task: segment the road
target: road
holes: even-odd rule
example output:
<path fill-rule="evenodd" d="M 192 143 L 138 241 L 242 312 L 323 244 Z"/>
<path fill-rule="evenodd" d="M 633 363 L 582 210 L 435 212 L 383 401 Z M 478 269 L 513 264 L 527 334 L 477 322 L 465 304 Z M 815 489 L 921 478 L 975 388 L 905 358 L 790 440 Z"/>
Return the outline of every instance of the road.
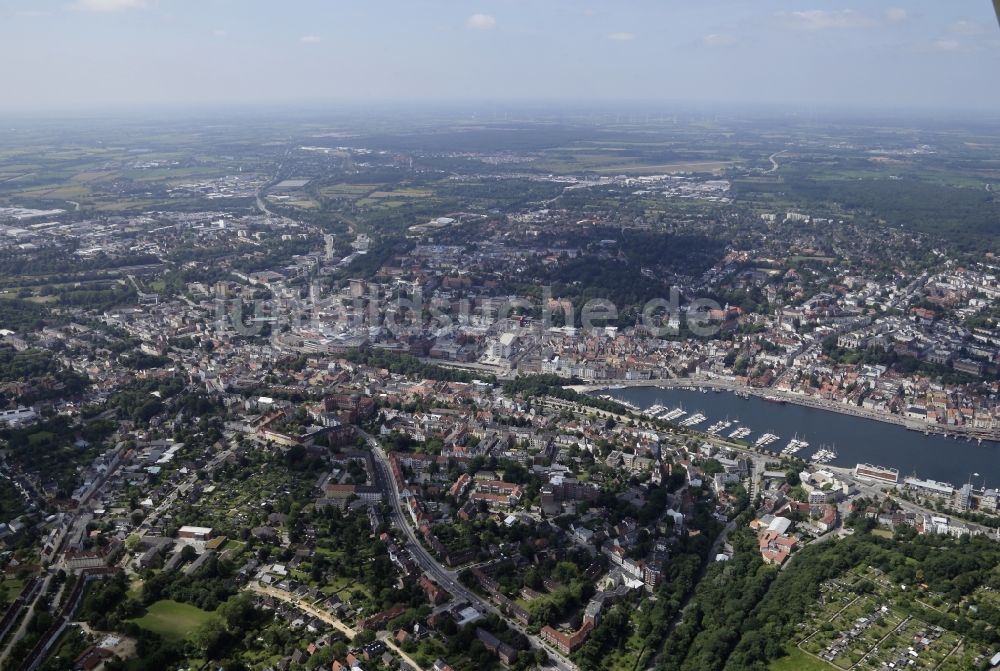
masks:
<path fill-rule="evenodd" d="M 186 478 L 177 484 L 175 488 L 150 512 L 139 526 L 132 532 L 139 538 L 144 537 L 149 531 L 154 523 L 168 510 L 172 507 L 180 495 L 188 493 L 198 478 L 198 472 L 194 471 Z M 226 459 L 233 454 L 233 448 L 228 448 L 211 459 L 203 469 L 210 474 Z M 118 565 L 132 571 L 130 564 L 132 554 L 126 551 Z"/>
<path fill-rule="evenodd" d="M 406 535 L 407 541 L 406 546 L 421 569 L 458 600 L 467 602 L 484 611 L 492 612 L 503 618 L 509 626 L 515 629 L 525 636 L 534 647 L 546 651 L 552 664 L 561 671 L 578 671 L 577 667 L 554 648 L 537 636 L 530 633 L 518 623 L 508 618 L 488 600 L 462 585 L 458 579 L 458 572 L 445 568 L 422 546 L 404 510 L 404 502 L 400 495 L 389 465 L 388 456 L 376 440 L 369 434 L 363 433 L 375 457 L 376 471 L 375 484 L 390 497 L 390 508 L 394 524 Z"/>
<path fill-rule="evenodd" d="M 45 576 L 44 581 L 35 598 L 23 614 L 21 622 L 19 626 L 12 635 L 0 655 L 0 666 L 5 662 L 15 644 L 24 637 L 28 627 L 36 612 L 38 604 L 47 592 L 54 575 L 51 571 Z M 58 603 L 54 598 L 52 603 Z"/>
<path fill-rule="evenodd" d="M 325 610 L 318 608 L 312 604 L 281 590 L 261 584 L 256 580 L 247 584 L 247 590 L 283 601 L 314 617 L 332 626 L 352 640 L 359 633 Z"/>
<path fill-rule="evenodd" d="M 856 484 L 860 493 L 867 497 L 876 497 L 883 498 L 887 496 L 883 489 L 891 486 L 887 483 L 883 484 L 872 484 L 856 478 L 851 470 L 827 465 L 822 468 L 837 474 L 841 479 Z M 943 516 L 950 517 L 948 511 L 940 512 L 935 510 L 892 495 L 891 490 L 888 496 L 892 496 L 894 502 L 904 511 L 935 516 Z M 967 527 L 973 532 L 985 535 L 1000 540 L 1000 529 L 993 529 L 964 520 L 955 518 Z"/>

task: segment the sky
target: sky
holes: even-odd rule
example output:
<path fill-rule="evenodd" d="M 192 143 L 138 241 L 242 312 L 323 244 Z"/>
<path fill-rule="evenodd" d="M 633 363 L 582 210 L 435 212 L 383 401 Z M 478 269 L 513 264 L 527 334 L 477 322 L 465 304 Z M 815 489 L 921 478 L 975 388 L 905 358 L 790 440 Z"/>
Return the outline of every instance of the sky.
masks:
<path fill-rule="evenodd" d="M 898 109 L 958 109 L 1000 111 L 1000 31 L 989 0 L 740 0 L 215 0 L 0 0 L 0 112 L 122 109 L 389 102 L 513 101 L 574 102 L 672 101 L 695 104 Z"/>

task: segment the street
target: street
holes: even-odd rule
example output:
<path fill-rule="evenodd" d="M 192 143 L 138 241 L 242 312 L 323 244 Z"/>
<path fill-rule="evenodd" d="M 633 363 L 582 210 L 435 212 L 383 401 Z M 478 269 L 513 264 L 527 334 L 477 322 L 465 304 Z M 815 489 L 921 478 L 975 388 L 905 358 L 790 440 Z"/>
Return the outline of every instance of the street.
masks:
<path fill-rule="evenodd" d="M 541 638 L 530 633 L 517 623 L 508 618 L 489 601 L 463 586 L 458 579 L 458 572 L 446 568 L 439 564 L 421 544 L 403 509 L 403 501 L 399 495 L 399 490 L 393 478 L 387 455 L 373 437 L 366 433 L 365 437 L 376 458 L 375 462 L 378 470 L 376 477 L 376 485 L 391 497 L 390 504 L 394 525 L 404 532 L 407 538 L 407 548 L 422 570 L 442 586 L 454 595 L 456 599 L 466 601 L 482 610 L 492 612 L 505 619 L 509 626 L 523 634 L 534 647 L 545 650 L 549 655 L 551 662 L 562 671 L 577 671 L 577 667 Z"/>

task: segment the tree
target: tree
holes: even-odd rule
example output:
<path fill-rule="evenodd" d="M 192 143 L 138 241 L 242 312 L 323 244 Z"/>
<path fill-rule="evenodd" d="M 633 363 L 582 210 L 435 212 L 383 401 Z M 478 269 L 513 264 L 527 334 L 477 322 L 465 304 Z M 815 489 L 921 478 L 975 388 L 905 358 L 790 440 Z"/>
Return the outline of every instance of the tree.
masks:
<path fill-rule="evenodd" d="M 213 618 L 200 626 L 192 635 L 192 641 L 201 654 L 208 659 L 216 659 L 220 657 L 228 638 L 228 634 L 224 625 L 220 620 Z"/>
<path fill-rule="evenodd" d="M 236 636 L 250 628 L 260 618 L 260 613 L 255 606 L 249 593 L 244 592 L 231 598 L 219 607 L 218 612 L 226 626 L 227 631 Z"/>

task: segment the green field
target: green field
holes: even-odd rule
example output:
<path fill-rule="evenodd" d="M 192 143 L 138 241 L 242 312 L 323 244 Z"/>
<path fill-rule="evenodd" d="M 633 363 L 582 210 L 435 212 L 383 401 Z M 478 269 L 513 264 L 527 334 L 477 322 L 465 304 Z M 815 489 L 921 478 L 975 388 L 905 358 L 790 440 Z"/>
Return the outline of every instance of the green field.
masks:
<path fill-rule="evenodd" d="M 145 615 L 132 621 L 141 627 L 159 635 L 168 640 L 180 640 L 185 638 L 207 621 L 217 617 L 215 613 L 205 611 L 191 605 L 169 600 L 161 600 L 150 605 Z"/>
<path fill-rule="evenodd" d="M 836 668 L 819 659 L 812 656 L 797 648 L 792 648 L 788 651 L 788 655 L 772 662 L 770 666 L 771 671 L 832 671 Z"/>

